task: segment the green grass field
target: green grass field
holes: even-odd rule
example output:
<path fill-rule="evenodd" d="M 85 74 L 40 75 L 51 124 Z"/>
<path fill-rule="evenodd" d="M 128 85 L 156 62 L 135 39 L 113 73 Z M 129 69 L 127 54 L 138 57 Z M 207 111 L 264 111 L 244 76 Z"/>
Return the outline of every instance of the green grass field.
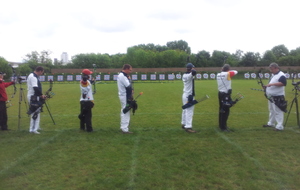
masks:
<path fill-rule="evenodd" d="M 45 106 L 41 118 L 41 135 L 29 134 L 29 118 L 26 114 L 25 101 L 19 102 L 19 90 L 12 102 L 13 106 L 8 109 L 10 131 L 0 131 L 0 189 L 11 190 L 29 189 L 55 190 L 142 189 L 223 189 L 273 189 L 299 189 L 300 185 L 300 153 L 299 149 L 300 139 L 300 131 L 297 124 L 294 104 L 284 131 L 276 132 L 269 128 L 262 127 L 268 120 L 267 101 L 262 92 L 249 89 L 260 87 L 255 80 L 232 80 L 233 94 L 240 92 L 244 94 L 245 98 L 232 107 L 228 124 L 234 132 L 230 133 L 222 133 L 218 128 L 218 105 L 216 80 L 201 81 L 196 81 L 196 96 L 200 97 L 208 93 L 211 98 L 196 105 L 193 123 L 193 128 L 199 132 L 194 134 L 187 133 L 181 129 L 181 99 L 183 85 L 181 81 L 168 82 L 138 82 L 134 84 L 136 95 L 140 92 L 145 92 L 138 100 L 139 107 L 135 115 L 131 117 L 131 130 L 134 134 L 121 134 L 119 127 L 119 117 L 120 105 L 117 93 L 117 85 L 113 82 L 105 83 L 101 82 L 97 84 L 97 92 L 94 96 L 96 105 L 93 109 L 93 133 L 80 132 L 79 127 L 79 100 L 80 92 L 78 83 L 54 83 L 53 90 L 56 95 L 47 102 L 56 125 L 54 125 Z M 286 91 L 286 98 L 290 103 L 294 96 L 290 80 L 288 84 Z M 21 106 L 21 123 L 18 129 L 19 106 Z M 49 84 L 45 83 L 43 87 L 45 92 L 48 88 Z M 21 87 L 26 88 L 26 84 Z"/>

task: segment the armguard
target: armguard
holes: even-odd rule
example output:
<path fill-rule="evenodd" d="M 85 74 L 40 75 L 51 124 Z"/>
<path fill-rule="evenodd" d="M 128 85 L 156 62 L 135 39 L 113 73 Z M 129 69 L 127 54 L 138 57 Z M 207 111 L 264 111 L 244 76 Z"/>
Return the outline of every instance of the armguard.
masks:
<path fill-rule="evenodd" d="M 196 100 L 192 100 L 194 101 L 189 102 L 181 107 L 183 108 L 181 109 L 185 109 L 190 107 L 198 103 L 198 101 Z"/>
<path fill-rule="evenodd" d="M 127 100 L 130 99 L 132 99 L 132 86 L 130 85 L 124 89 L 126 89 L 126 94 Z"/>

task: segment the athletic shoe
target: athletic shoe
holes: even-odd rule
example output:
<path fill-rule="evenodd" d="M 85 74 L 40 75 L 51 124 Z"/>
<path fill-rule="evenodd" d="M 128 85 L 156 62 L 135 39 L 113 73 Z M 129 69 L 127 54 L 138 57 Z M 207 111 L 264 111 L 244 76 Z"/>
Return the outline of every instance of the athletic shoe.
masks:
<path fill-rule="evenodd" d="M 283 130 L 275 128 L 272 130 L 277 131 L 283 131 Z"/>
<path fill-rule="evenodd" d="M 272 127 L 274 126 L 267 125 L 263 125 L 263 127 Z"/>
<path fill-rule="evenodd" d="M 133 132 L 127 131 L 128 132 L 122 131 L 123 134 L 133 134 Z"/>
<path fill-rule="evenodd" d="M 36 131 L 34 131 L 30 133 L 39 134 L 40 134 L 40 132 Z"/>
<path fill-rule="evenodd" d="M 191 133 L 196 133 L 196 131 L 191 128 L 187 128 L 189 129 L 185 129 L 186 132 Z"/>
<path fill-rule="evenodd" d="M 223 129 L 220 131 L 225 132 L 232 132 L 228 129 Z"/>

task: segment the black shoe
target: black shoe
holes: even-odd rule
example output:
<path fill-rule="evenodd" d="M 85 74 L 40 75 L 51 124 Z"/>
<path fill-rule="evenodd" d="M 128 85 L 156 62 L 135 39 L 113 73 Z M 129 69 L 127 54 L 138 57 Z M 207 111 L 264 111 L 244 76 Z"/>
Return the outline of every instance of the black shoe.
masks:
<path fill-rule="evenodd" d="M 226 131 L 227 129 L 229 132 L 233 132 L 235 131 L 229 128 L 230 127 L 226 127 Z"/>
<path fill-rule="evenodd" d="M 133 134 L 133 132 L 128 131 L 126 132 L 122 131 L 123 134 Z"/>
<path fill-rule="evenodd" d="M 220 131 L 225 132 L 232 132 L 228 129 L 223 129 Z"/>
<path fill-rule="evenodd" d="M 184 130 L 187 132 L 190 133 L 196 133 L 196 131 L 191 128 L 188 128 Z"/>
<path fill-rule="evenodd" d="M 263 125 L 263 127 L 272 127 L 274 126 L 267 125 Z"/>

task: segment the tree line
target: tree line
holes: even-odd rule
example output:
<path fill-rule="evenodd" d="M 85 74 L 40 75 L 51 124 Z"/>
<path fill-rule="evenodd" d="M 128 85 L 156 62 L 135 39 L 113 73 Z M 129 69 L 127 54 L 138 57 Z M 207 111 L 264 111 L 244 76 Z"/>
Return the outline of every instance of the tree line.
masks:
<path fill-rule="evenodd" d="M 234 53 L 230 53 L 225 51 L 220 51 L 216 50 L 211 53 L 207 51 L 203 50 L 195 54 L 191 53 L 191 49 L 186 41 L 181 40 L 177 41 L 166 42 L 166 45 L 142 44 L 127 48 L 127 53 L 125 54 L 118 53 L 113 55 L 97 53 L 83 53 L 72 56 L 70 63 L 63 65 L 62 61 L 54 61 L 50 58 L 51 52 L 47 51 L 38 52 L 34 51 L 25 55 L 24 62 L 18 69 L 21 74 L 29 73 L 38 65 L 44 66 L 46 72 L 51 72 L 51 68 L 93 68 L 94 66 L 97 68 L 121 68 L 123 64 L 127 63 L 132 65 L 135 68 L 159 68 L 184 67 L 187 62 L 191 62 L 197 67 L 220 67 L 224 64 L 224 60 L 233 67 L 237 67 L 241 66 L 245 67 L 268 66 L 271 62 L 275 62 L 282 66 L 300 66 L 300 47 L 293 50 L 288 50 L 283 44 L 275 46 L 270 50 L 266 50 L 262 55 L 257 52 L 243 52 L 242 50 L 238 50 Z"/>

